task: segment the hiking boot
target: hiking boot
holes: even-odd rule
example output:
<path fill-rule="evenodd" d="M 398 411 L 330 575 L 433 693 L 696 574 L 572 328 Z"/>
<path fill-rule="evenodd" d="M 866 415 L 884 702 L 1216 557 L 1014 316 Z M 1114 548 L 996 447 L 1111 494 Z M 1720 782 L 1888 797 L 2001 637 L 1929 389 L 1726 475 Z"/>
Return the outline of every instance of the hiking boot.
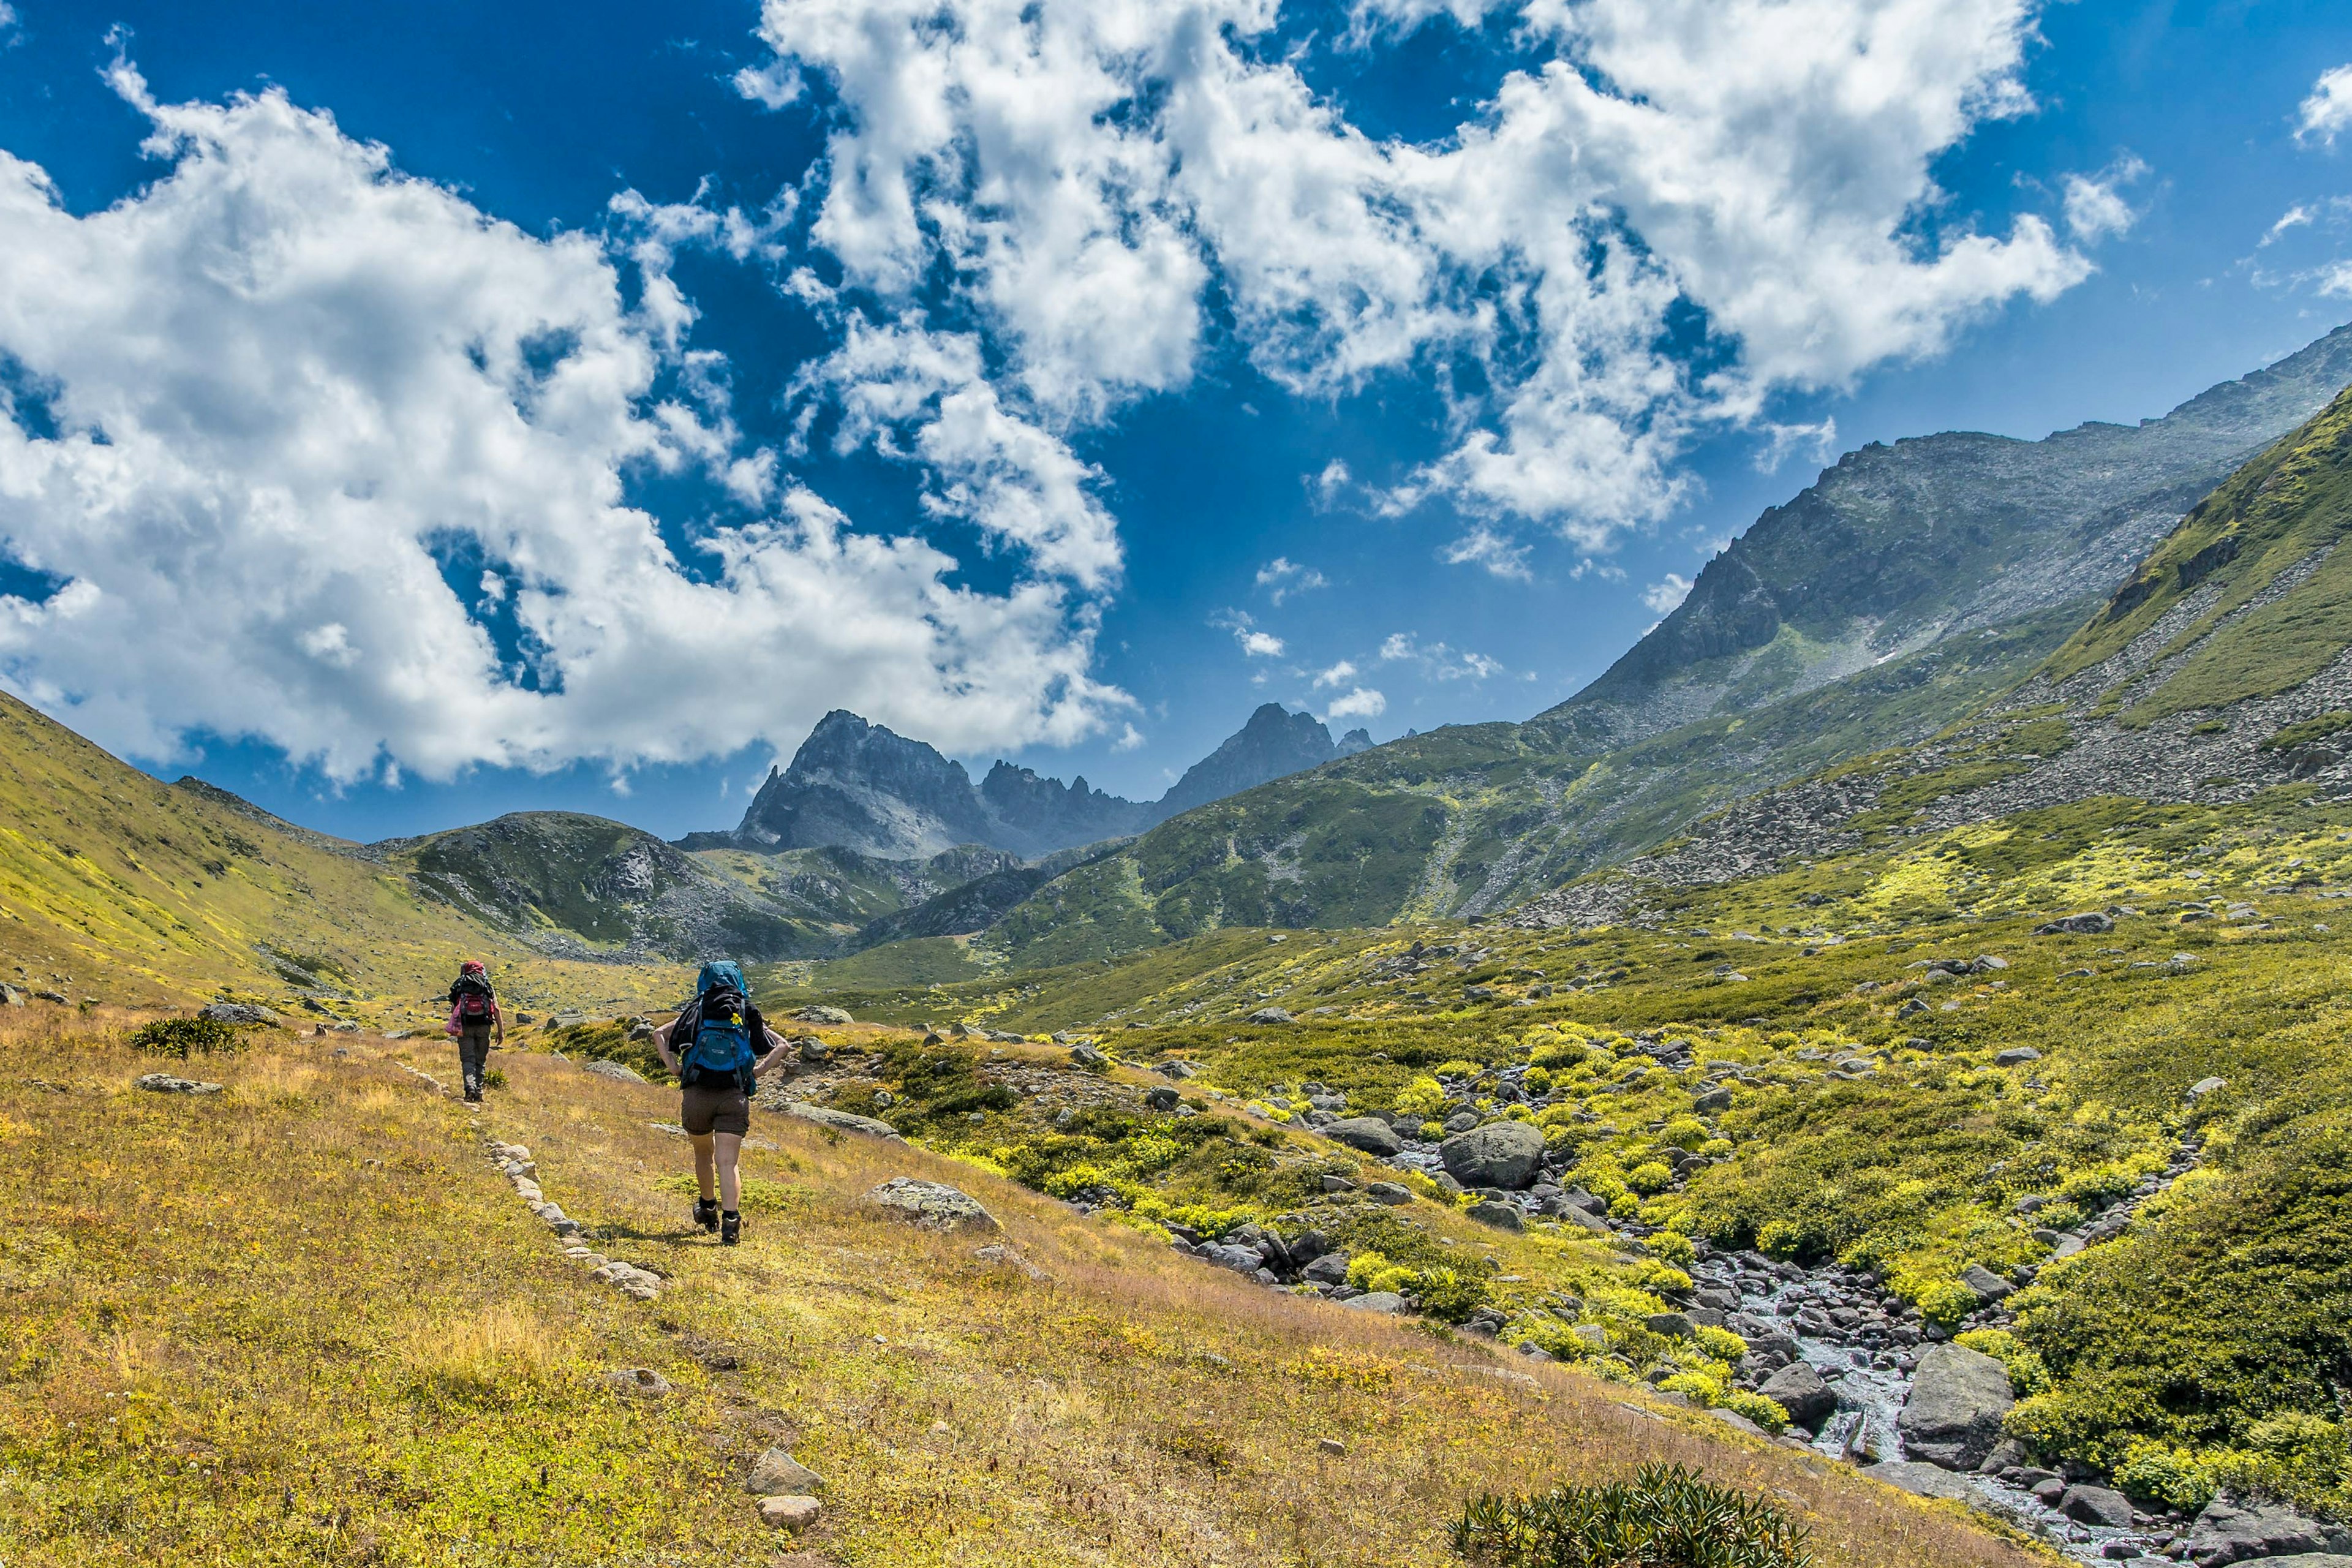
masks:
<path fill-rule="evenodd" d="M 719 1237 L 723 1245 L 730 1246 L 739 1245 L 741 1222 L 740 1213 L 729 1212 L 722 1215 L 719 1227 Z"/>
<path fill-rule="evenodd" d="M 698 1199 L 694 1208 L 694 1223 L 705 1232 L 716 1232 L 719 1224 L 719 1212 L 717 1199 Z"/>
<path fill-rule="evenodd" d="M 470 1103 L 482 1103 L 484 1097 L 482 1089 L 478 1087 L 468 1087 L 464 1093 L 464 1100 Z"/>

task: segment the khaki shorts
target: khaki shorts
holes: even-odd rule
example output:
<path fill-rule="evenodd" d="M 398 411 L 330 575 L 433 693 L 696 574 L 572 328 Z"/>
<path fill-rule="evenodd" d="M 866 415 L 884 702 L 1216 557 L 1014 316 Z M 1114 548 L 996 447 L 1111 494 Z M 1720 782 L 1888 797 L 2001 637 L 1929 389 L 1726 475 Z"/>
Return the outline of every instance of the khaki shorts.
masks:
<path fill-rule="evenodd" d="M 751 1109 L 749 1097 L 738 1088 L 698 1086 L 682 1088 L 681 1125 L 689 1135 L 698 1137 L 719 1131 L 744 1137 L 750 1132 Z"/>

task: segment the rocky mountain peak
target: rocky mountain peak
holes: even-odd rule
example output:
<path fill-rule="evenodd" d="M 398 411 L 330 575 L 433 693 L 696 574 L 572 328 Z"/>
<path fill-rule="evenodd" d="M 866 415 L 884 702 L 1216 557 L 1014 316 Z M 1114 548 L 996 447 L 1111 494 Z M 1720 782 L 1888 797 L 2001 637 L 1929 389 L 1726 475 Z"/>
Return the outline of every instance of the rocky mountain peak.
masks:
<path fill-rule="evenodd" d="M 1268 702 L 1255 710 L 1242 730 L 1187 771 L 1159 804 L 1159 817 L 1164 818 L 1286 775 L 1321 765 L 1341 754 L 1326 726 L 1308 712 L 1291 713 L 1277 703 Z M 1370 735 L 1356 731 L 1369 745 Z"/>

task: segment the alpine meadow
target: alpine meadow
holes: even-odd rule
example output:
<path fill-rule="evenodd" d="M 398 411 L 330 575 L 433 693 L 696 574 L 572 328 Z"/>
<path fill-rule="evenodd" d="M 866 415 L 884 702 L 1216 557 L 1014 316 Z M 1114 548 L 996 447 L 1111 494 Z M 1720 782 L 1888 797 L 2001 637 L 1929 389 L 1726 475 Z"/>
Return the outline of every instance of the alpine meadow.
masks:
<path fill-rule="evenodd" d="M 762 0 L 348 10 L 0 1 L 0 1568 L 2007 1568 L 2119 1562 L 2352 1568 L 2352 30 L 2338 7 L 2053 6 L 2037 0 Z"/>

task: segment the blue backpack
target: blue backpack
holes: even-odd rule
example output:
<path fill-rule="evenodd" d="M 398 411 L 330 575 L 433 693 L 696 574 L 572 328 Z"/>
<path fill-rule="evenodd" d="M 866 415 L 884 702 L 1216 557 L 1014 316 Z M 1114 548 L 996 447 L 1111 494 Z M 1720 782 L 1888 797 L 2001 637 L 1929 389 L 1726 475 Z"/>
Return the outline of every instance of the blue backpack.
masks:
<path fill-rule="evenodd" d="M 756 1016 L 748 1005 L 740 970 L 731 963 L 705 963 L 698 980 L 699 996 L 691 1008 L 692 1037 L 678 1053 L 680 1083 L 688 1087 L 732 1087 L 747 1093 L 755 1086 L 752 1066 L 759 1053 L 751 1035 Z"/>

